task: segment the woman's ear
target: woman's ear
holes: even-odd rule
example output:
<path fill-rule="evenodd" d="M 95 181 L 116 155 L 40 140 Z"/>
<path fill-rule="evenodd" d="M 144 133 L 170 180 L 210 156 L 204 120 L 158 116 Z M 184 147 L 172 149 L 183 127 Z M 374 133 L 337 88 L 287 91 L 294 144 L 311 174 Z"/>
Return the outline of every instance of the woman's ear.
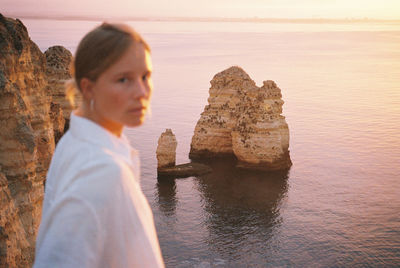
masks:
<path fill-rule="evenodd" d="M 94 82 L 87 78 L 82 78 L 80 81 L 80 85 L 79 85 L 83 95 L 84 99 L 89 100 L 93 99 L 94 96 L 93 95 Z"/>

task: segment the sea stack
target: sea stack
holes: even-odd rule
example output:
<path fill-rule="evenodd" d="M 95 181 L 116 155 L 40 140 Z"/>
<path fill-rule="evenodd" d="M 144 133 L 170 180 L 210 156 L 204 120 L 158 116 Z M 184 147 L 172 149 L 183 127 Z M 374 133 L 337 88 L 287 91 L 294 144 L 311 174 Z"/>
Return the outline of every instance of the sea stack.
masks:
<path fill-rule="evenodd" d="M 257 87 L 255 83 L 241 67 L 233 66 L 215 75 L 211 81 L 208 102 L 196 126 L 192 139 L 189 157 L 193 159 L 227 156 L 235 156 L 238 161 L 238 166 L 244 168 L 266 170 L 288 169 L 291 165 L 289 153 L 289 129 L 282 112 L 283 101 L 281 91 L 273 81 L 264 81 L 262 87 Z"/>
<path fill-rule="evenodd" d="M 156 154 L 158 162 L 158 169 L 175 166 L 176 158 L 176 153 L 177 143 L 176 138 L 171 129 L 166 129 L 166 131 L 162 133 L 158 141 L 158 145 L 157 147 Z"/>
<path fill-rule="evenodd" d="M 171 129 L 166 129 L 165 133 L 162 133 L 158 141 L 158 145 L 156 153 L 157 158 L 158 162 L 157 172 L 158 178 L 166 177 L 183 178 L 183 177 L 196 176 L 208 173 L 213 170 L 208 166 L 200 163 L 188 163 L 184 164 L 176 165 L 176 155 L 177 141 Z"/>

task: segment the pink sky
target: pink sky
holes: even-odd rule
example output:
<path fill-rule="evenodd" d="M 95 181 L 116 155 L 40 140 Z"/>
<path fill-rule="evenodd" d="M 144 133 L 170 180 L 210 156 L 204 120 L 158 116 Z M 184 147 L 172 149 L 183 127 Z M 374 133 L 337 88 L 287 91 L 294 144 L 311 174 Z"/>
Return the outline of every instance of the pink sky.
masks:
<path fill-rule="evenodd" d="M 39 0 L 35 1 L 29 0 L 1 0 L 1 13 L 17 15 L 25 14 L 46 15 L 76 15 L 83 16 L 87 15 L 110 16 L 158 17 L 180 16 L 185 17 L 251 17 L 282 18 L 362 18 L 366 17 L 380 19 L 400 19 L 400 0 L 148 0 L 144 1 L 128 0 Z"/>

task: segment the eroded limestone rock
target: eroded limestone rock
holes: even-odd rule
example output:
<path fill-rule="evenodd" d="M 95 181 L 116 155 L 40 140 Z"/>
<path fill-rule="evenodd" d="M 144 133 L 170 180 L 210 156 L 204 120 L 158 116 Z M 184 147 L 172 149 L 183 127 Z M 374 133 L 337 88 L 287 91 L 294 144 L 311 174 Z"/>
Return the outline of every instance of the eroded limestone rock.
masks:
<path fill-rule="evenodd" d="M 46 92 L 47 85 L 46 66 L 46 58 L 36 45 L 30 40 L 27 30 L 21 21 L 6 18 L 0 15 L 0 152 L 1 181 L 0 194 L 0 261 L 0 266 L 21 267 L 27 267 L 31 266 L 34 256 L 35 239 L 41 216 L 41 207 L 44 191 L 43 184 L 54 148 L 53 125 L 49 116 L 51 99 Z"/>
<path fill-rule="evenodd" d="M 241 67 L 233 66 L 215 75 L 211 82 L 210 95 L 206 106 L 195 128 L 194 135 L 192 139 L 189 157 L 192 159 L 208 157 L 234 155 L 238 160 L 238 166 L 246 168 L 271 170 L 288 168 L 291 164 L 289 153 L 289 130 L 284 116 L 281 115 L 283 103 L 281 91 L 274 82 L 269 80 L 264 82 L 262 87 L 257 87 L 255 83 Z"/>
<path fill-rule="evenodd" d="M 55 103 L 51 101 L 50 110 L 50 118 L 53 124 L 53 128 L 54 134 L 55 143 L 57 144 L 65 132 L 66 120 L 63 115 L 63 111 L 60 104 Z"/>
<path fill-rule="evenodd" d="M 60 92 L 64 82 L 57 83 L 58 79 L 63 80 L 68 77 L 66 68 L 70 55 L 63 49 L 58 49 L 50 53 L 49 63 L 46 57 L 30 39 L 26 28 L 20 20 L 6 18 L 0 14 L 0 160 L 0 267 L 31 267 L 34 257 L 36 235 L 41 217 L 41 210 L 44 193 L 44 183 L 46 175 L 55 146 L 55 135 L 58 140 L 64 132 L 64 119 L 61 104 L 54 100 L 50 90 L 56 86 L 48 86 L 57 84 L 56 95 Z"/>
<path fill-rule="evenodd" d="M 176 154 L 177 142 L 174 134 L 173 134 L 171 129 L 166 129 L 166 131 L 162 133 L 158 141 L 157 151 L 156 152 L 158 163 L 158 169 L 162 168 L 175 166 L 176 158 Z"/>
<path fill-rule="evenodd" d="M 209 173 L 213 170 L 209 167 L 210 166 L 201 163 L 191 162 L 193 163 L 189 163 L 172 166 L 169 167 L 159 168 L 157 173 L 159 178 L 162 177 L 166 177 L 183 178 L 193 176 L 197 176 Z"/>
<path fill-rule="evenodd" d="M 77 108 L 82 99 L 81 95 L 76 91 L 73 95 L 74 102 L 68 99 L 66 95 L 65 83 L 71 79 L 71 74 L 70 69 L 73 57 L 70 51 L 65 48 L 61 46 L 52 46 L 45 51 L 46 63 L 46 72 L 48 83 L 48 87 L 47 89 L 48 93 L 52 98 L 52 102 L 55 104 L 60 105 L 64 119 L 69 122 L 70 115 L 71 111 Z"/>

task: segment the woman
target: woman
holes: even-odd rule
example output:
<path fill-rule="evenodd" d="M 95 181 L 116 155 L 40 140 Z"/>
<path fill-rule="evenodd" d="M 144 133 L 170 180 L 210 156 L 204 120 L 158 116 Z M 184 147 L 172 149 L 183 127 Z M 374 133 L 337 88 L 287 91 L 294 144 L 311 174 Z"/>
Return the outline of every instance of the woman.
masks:
<path fill-rule="evenodd" d="M 57 145 L 47 176 L 41 224 L 38 232 L 34 267 L 164 267 L 156 234 L 151 210 L 140 188 L 138 154 L 130 146 L 122 131 L 124 126 L 132 127 L 141 125 L 148 110 L 152 89 L 150 48 L 142 38 L 128 26 L 104 23 L 87 34 L 80 43 L 76 52 L 74 67 L 75 84 L 82 94 L 83 101 L 81 106 L 71 114 L 70 127 Z"/>

